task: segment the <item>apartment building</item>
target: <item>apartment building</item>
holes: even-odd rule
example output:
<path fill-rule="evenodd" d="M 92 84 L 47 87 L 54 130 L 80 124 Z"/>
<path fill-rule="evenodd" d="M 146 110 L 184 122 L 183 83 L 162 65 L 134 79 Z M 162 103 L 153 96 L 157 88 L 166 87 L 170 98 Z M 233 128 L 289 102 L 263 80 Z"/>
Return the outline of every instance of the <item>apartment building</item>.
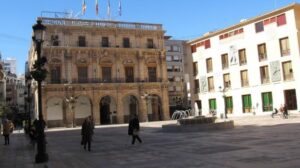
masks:
<path fill-rule="evenodd" d="M 186 46 L 186 41 L 182 40 L 175 40 L 170 38 L 172 37 L 168 36 L 165 36 L 165 45 L 166 55 L 167 69 L 169 85 L 169 97 L 170 113 L 174 112 L 174 110 L 179 109 L 185 109 L 190 108 L 189 80 L 186 79 L 189 75 L 188 69 L 189 71 L 188 65 L 189 61 L 187 61 Z"/>
<path fill-rule="evenodd" d="M 239 23 L 218 31 L 208 33 L 203 36 L 188 42 L 191 48 L 191 55 L 193 59 L 193 90 L 192 99 L 196 112 L 204 115 L 216 110 L 218 116 L 224 116 L 225 112 L 230 116 L 236 116 L 258 114 L 270 114 L 275 108 L 279 108 L 281 104 L 285 104 L 290 112 L 299 111 L 300 103 L 300 93 L 299 89 L 300 79 L 300 67 L 296 66 L 300 63 L 300 57 L 299 53 L 300 45 L 300 36 L 298 32 L 300 28 L 300 4 L 292 4 L 276 10 L 250 19 L 244 19 Z"/>

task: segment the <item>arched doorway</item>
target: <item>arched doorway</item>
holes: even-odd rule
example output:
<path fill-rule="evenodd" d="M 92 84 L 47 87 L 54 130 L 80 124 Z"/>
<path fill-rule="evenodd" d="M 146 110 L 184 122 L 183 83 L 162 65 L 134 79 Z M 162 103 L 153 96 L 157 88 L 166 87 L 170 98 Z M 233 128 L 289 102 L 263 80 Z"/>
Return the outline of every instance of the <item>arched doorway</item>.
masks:
<path fill-rule="evenodd" d="M 84 96 L 80 96 L 76 99 L 74 109 L 75 125 L 80 126 L 81 126 L 85 119 L 87 117 L 91 115 L 92 115 L 92 111 L 91 102 L 89 98 Z"/>
<path fill-rule="evenodd" d="M 162 121 L 163 119 L 162 111 L 161 100 L 159 96 L 154 94 L 151 94 L 147 96 L 146 99 L 147 112 L 148 116 L 148 121 Z"/>
<path fill-rule="evenodd" d="M 116 102 L 110 96 L 106 96 L 102 98 L 100 102 L 100 124 L 113 124 L 117 123 L 116 112 L 117 107 L 116 106 Z"/>
<path fill-rule="evenodd" d="M 64 118 L 63 113 L 63 100 L 62 98 L 54 97 L 47 100 L 46 108 L 47 118 L 47 126 L 50 127 L 60 127 L 64 126 L 63 119 Z"/>
<path fill-rule="evenodd" d="M 123 99 L 124 109 L 123 107 L 124 111 L 124 122 L 127 123 L 129 122 L 130 117 L 134 115 L 135 114 L 139 115 L 138 110 L 138 100 L 135 96 L 131 95 L 127 96 Z"/>

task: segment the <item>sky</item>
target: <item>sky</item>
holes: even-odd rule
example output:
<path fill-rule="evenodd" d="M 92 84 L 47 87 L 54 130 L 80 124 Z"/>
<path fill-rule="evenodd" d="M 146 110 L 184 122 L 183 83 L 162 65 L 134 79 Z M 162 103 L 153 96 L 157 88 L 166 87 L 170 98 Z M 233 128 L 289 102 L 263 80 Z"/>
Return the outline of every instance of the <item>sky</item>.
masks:
<path fill-rule="evenodd" d="M 152 23 L 162 24 L 166 34 L 171 36 L 175 39 L 184 40 L 190 40 L 202 36 L 205 32 L 213 31 L 225 28 L 235 24 L 239 23 L 241 19 L 248 19 L 282 7 L 294 3 L 300 3 L 300 0 L 121 0 L 122 12 L 121 16 L 118 15 L 118 8 L 119 0 L 110 0 L 111 19 L 117 21 Z M 36 18 L 42 15 L 55 17 L 52 15 L 46 15 L 42 11 L 59 12 L 72 12 L 74 16 L 81 12 L 82 4 L 83 0 L 1 0 L 0 9 L 0 18 L 1 22 L 0 29 L 0 51 L 2 55 L 2 59 L 13 58 L 17 59 L 17 71 L 18 75 L 24 73 L 25 69 L 25 62 L 26 62 L 31 41 L 32 29 L 32 25 L 36 22 Z M 96 15 L 95 4 L 95 0 L 85 0 L 87 6 L 85 15 L 78 15 L 78 18 L 85 19 L 99 19 L 97 20 L 107 19 L 107 6 L 109 0 L 98 0 L 99 4 L 99 16 Z"/>

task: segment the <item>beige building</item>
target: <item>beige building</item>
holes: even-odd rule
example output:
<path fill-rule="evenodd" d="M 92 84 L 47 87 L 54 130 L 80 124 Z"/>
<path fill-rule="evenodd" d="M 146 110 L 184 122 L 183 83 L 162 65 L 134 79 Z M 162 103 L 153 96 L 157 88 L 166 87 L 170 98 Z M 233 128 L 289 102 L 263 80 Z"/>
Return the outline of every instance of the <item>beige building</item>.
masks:
<path fill-rule="evenodd" d="M 93 116 L 96 124 L 103 124 L 124 123 L 128 122 L 130 115 L 137 113 L 141 122 L 149 121 L 168 120 L 169 117 L 168 81 L 166 67 L 166 61 L 164 47 L 164 31 L 161 24 L 153 24 L 110 21 L 88 20 L 57 18 L 39 18 L 47 28 L 42 49 L 42 56 L 46 57 L 48 61 L 45 67 L 48 71 L 47 77 L 43 84 L 42 94 L 43 110 L 44 117 L 49 127 L 58 126 L 75 126 L 81 124 L 84 118 L 90 115 Z M 36 57 L 34 44 L 31 46 L 29 58 L 29 66 L 31 68 Z M 32 81 L 35 92 L 37 88 Z M 37 111 L 37 99 L 35 98 L 36 109 Z"/>

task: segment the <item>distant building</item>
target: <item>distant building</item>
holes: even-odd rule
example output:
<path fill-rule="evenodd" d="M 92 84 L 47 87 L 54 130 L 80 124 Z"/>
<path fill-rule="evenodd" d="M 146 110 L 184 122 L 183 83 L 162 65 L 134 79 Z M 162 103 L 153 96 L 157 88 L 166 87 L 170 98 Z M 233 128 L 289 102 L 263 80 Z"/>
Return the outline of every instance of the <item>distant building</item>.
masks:
<path fill-rule="evenodd" d="M 293 4 L 277 10 L 246 20 L 224 29 L 214 32 L 209 33 L 199 38 L 189 41 L 193 60 L 193 103 L 198 114 L 209 114 L 210 111 L 216 111 L 218 116 L 224 116 L 225 110 L 229 117 L 253 114 L 270 114 L 275 108 L 279 108 L 281 104 L 286 104 L 287 108 L 290 112 L 299 111 L 300 103 L 300 93 L 299 89 L 300 77 L 300 57 L 299 53 L 300 47 L 300 36 L 298 31 L 300 28 L 300 4 Z"/>
<path fill-rule="evenodd" d="M 186 52 L 186 41 L 182 40 L 172 40 L 171 37 L 167 36 L 166 35 L 165 40 L 166 57 L 167 65 L 167 69 L 169 85 L 169 95 L 170 113 L 174 112 L 174 110 L 179 109 L 186 109 L 191 107 L 190 104 L 190 100 L 188 92 L 189 80 L 184 79 L 187 78 L 189 74 L 188 69 L 188 64 Z"/>
<path fill-rule="evenodd" d="M 138 114 L 140 121 L 153 121 L 166 120 L 170 119 L 169 112 L 168 85 L 166 66 L 166 59 L 164 49 L 164 31 L 161 24 L 136 23 L 126 22 L 91 20 L 70 19 L 60 18 L 39 18 L 47 28 L 42 50 L 43 55 L 48 61 L 45 67 L 48 71 L 47 79 L 43 82 L 43 107 L 43 116 L 49 127 L 62 126 L 70 127 L 71 126 L 81 125 L 85 117 L 92 115 L 97 125 L 102 124 L 127 123 L 131 115 Z M 32 44 L 27 67 L 31 68 L 36 59 L 35 46 Z M 37 100 L 35 97 L 34 102 L 37 108 Z"/>
<path fill-rule="evenodd" d="M 17 74 L 17 60 L 14 58 L 8 58 L 4 60 L 4 70 L 7 72 L 9 72 L 13 74 Z"/>

